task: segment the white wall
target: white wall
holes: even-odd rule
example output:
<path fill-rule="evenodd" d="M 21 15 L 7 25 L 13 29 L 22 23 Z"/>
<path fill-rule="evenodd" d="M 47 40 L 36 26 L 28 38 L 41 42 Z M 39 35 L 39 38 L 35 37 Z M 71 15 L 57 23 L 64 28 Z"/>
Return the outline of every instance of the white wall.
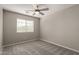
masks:
<path fill-rule="evenodd" d="M 48 42 L 57 44 L 58 45 L 59 45 L 70 48 L 74 50 L 79 51 L 79 5 L 76 5 L 74 6 L 61 11 L 55 13 L 42 18 L 40 22 L 40 25 L 41 29 L 40 27 L 41 31 L 41 39 Z"/>
<path fill-rule="evenodd" d="M 8 11 L 4 11 L 3 15 L 5 16 L 3 18 L 4 22 L 3 20 L 4 24 L 4 31 L 3 44 L 6 45 L 13 44 L 19 42 L 26 41 L 33 40 L 37 39 L 38 40 L 40 35 L 40 31 L 39 30 L 40 26 L 40 22 L 39 18 L 38 18 L 27 16 L 13 12 Z M 34 22 L 34 26 L 35 24 L 34 28 L 34 32 L 27 32 L 21 33 L 17 33 L 17 18 L 19 18 L 27 20 L 33 20 Z"/>
<path fill-rule="evenodd" d="M 3 11 L 1 7 L 0 8 L 0 55 L 2 52 L 2 45 L 3 33 Z"/>

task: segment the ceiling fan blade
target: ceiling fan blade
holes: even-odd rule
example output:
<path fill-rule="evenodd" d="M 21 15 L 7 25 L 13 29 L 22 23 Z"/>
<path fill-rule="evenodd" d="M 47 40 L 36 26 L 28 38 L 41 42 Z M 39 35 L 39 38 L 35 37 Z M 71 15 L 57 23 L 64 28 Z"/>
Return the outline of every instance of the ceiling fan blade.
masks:
<path fill-rule="evenodd" d="M 42 15 L 44 15 L 44 13 L 40 12 L 38 12 Z"/>
<path fill-rule="evenodd" d="M 25 9 L 26 13 L 30 12 L 34 12 L 36 10 L 26 10 Z"/>
<path fill-rule="evenodd" d="M 27 11 L 35 11 L 33 10 L 24 10 Z"/>
<path fill-rule="evenodd" d="M 48 8 L 42 8 L 44 9 L 40 9 L 40 11 L 46 11 L 50 9 Z"/>

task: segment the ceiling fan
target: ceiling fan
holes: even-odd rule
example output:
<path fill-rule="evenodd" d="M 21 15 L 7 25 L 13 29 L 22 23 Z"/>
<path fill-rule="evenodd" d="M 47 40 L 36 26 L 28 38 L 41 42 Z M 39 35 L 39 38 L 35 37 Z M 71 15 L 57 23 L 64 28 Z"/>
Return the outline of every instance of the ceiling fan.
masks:
<path fill-rule="evenodd" d="M 26 13 L 31 12 L 33 12 L 33 15 L 39 14 L 43 15 L 45 14 L 41 11 L 48 11 L 49 9 L 50 8 L 45 8 L 39 9 L 39 5 L 33 4 L 32 7 L 33 5 L 33 10 L 26 10 Z"/>

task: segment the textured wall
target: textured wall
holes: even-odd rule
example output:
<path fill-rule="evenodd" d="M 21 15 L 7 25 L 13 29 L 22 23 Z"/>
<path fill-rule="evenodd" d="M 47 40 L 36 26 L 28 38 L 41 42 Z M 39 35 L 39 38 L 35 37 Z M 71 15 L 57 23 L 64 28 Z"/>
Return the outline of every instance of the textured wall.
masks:
<path fill-rule="evenodd" d="M 2 46 L 3 34 L 3 11 L 1 7 L 0 10 L 0 55 L 2 52 Z"/>
<path fill-rule="evenodd" d="M 61 45 L 65 47 L 68 47 L 76 50 L 79 51 L 79 5 L 75 5 L 75 6 L 65 9 L 61 11 L 55 13 L 42 18 L 40 22 L 40 25 L 41 29 L 40 27 L 41 31 L 41 39 L 46 41 L 49 42 L 55 43 Z"/>
<path fill-rule="evenodd" d="M 23 15 L 16 13 L 8 11 L 4 11 L 4 18 L 3 16 L 4 20 L 4 35 L 3 39 L 4 37 L 3 43 L 4 45 L 9 44 L 10 44 L 23 41 L 27 41 L 39 38 L 39 35 L 40 31 L 39 30 L 40 26 L 40 22 L 39 18 L 36 18 L 28 16 Z M 16 30 L 17 26 L 16 28 L 17 24 L 16 26 L 17 22 L 17 18 L 19 18 L 27 20 L 33 20 L 34 22 L 35 27 L 34 25 L 34 27 L 35 31 L 33 32 L 17 33 Z"/>

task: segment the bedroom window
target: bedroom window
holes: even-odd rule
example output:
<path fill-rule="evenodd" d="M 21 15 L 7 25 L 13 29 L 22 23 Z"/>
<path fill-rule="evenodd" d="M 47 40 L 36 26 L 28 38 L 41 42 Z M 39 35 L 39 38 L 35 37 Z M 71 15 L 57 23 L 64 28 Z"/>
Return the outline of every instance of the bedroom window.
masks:
<path fill-rule="evenodd" d="M 34 21 L 30 20 L 18 19 L 17 20 L 17 32 L 34 32 Z"/>

